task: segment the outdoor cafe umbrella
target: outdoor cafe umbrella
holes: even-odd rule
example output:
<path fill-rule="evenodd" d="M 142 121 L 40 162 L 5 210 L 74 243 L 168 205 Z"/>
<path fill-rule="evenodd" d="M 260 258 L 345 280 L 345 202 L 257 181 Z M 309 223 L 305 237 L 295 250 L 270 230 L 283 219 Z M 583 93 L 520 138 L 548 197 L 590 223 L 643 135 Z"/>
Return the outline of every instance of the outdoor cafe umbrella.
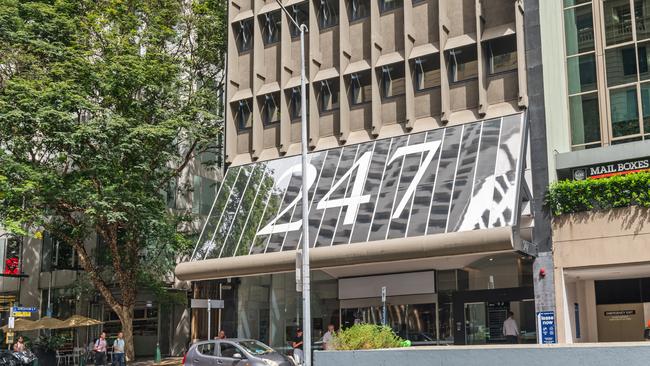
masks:
<path fill-rule="evenodd" d="M 34 329 L 59 329 L 66 328 L 63 321 L 61 320 L 49 317 L 42 317 L 41 319 L 35 322 L 36 328 Z"/>
<path fill-rule="evenodd" d="M 14 326 L 13 331 L 21 332 L 25 331 L 29 331 L 33 330 L 38 329 L 36 325 L 35 324 L 36 322 L 34 321 L 22 318 L 16 318 Z M 3 332 L 7 332 L 9 330 L 8 325 L 6 325 L 1 328 Z"/>
<path fill-rule="evenodd" d="M 104 324 L 101 321 L 79 315 L 74 315 L 62 322 L 62 328 L 72 328 L 85 327 L 99 325 Z"/>

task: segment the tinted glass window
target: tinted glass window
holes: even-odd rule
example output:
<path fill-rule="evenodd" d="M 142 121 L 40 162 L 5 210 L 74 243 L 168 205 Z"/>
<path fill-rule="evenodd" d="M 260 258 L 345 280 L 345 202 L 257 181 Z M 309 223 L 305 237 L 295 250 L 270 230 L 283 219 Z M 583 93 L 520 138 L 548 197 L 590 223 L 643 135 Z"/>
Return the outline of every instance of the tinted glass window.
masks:
<path fill-rule="evenodd" d="M 235 346 L 231 344 L 227 343 L 221 343 L 220 346 L 221 357 L 223 357 L 234 358 L 234 354 L 238 354 L 242 355 L 242 352 Z"/>
<path fill-rule="evenodd" d="M 639 279 L 624 279 L 622 280 L 595 281 L 596 303 L 599 304 L 613 304 L 636 303 L 641 302 L 641 284 Z"/>
<path fill-rule="evenodd" d="M 215 343 L 207 343 L 197 346 L 197 351 L 202 354 L 204 355 L 213 356 L 215 355 L 215 351 L 216 345 Z"/>

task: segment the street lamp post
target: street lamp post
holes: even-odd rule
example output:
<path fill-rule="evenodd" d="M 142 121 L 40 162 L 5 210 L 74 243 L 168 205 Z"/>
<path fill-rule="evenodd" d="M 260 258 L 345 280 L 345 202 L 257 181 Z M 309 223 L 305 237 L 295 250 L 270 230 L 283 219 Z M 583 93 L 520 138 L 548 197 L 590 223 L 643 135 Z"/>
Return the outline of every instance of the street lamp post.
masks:
<path fill-rule="evenodd" d="M 303 366 L 311 366 L 311 312 L 310 289 L 310 270 L 308 212 L 307 160 L 307 111 L 306 88 L 305 45 L 305 35 L 308 31 L 307 25 L 299 23 L 282 4 L 279 0 L 275 0 L 290 20 L 300 31 L 301 57 L 301 148 L 302 173 L 302 226 L 303 230 L 302 239 L 302 279 L 303 321 L 303 349 L 304 355 Z"/>

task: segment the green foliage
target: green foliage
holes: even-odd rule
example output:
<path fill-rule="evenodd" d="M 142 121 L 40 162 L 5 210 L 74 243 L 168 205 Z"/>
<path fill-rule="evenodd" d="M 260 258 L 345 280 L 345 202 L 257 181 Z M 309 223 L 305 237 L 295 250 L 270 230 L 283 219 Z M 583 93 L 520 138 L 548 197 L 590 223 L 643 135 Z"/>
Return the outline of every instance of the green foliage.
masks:
<path fill-rule="evenodd" d="M 644 207 L 650 207 L 650 172 L 641 172 L 631 174 L 615 176 L 599 179 L 590 179 L 579 181 L 567 180 L 555 182 L 550 186 L 546 199 L 546 203 L 553 215 L 558 216 L 563 214 L 594 210 L 605 210 L 613 208 L 636 205 Z"/>
<path fill-rule="evenodd" d="M 395 348 L 399 347 L 403 344 L 404 340 L 397 336 L 390 327 L 372 324 L 356 324 L 351 327 L 341 330 L 335 334 L 333 342 L 336 350 L 357 350 L 374 349 Z"/>
<path fill-rule="evenodd" d="M 105 253 L 107 261 L 86 260 L 84 266 L 93 284 L 113 307 L 130 308 L 136 299 L 134 294 L 141 286 L 160 287 L 160 276 L 172 270 L 176 257 L 189 251 L 190 243 L 179 229 L 186 218 L 169 213 L 160 191 L 198 155 L 216 151 L 216 143 L 222 131 L 223 107 L 220 102 L 223 92 L 227 2 L 220 0 L 105 0 L 0 0 L 0 226 L 13 234 L 24 235 L 45 231 L 82 251 L 85 239 L 94 231 L 112 249 Z M 119 286 L 121 296 L 115 298 L 107 288 L 109 283 Z M 80 257 L 90 258 L 90 253 L 80 253 Z"/>
<path fill-rule="evenodd" d="M 39 348 L 45 351 L 57 351 L 61 349 L 67 342 L 71 342 L 73 340 L 63 335 L 53 334 L 49 336 L 41 336 L 32 342 L 28 342 L 26 339 L 26 346 L 29 348 Z"/>

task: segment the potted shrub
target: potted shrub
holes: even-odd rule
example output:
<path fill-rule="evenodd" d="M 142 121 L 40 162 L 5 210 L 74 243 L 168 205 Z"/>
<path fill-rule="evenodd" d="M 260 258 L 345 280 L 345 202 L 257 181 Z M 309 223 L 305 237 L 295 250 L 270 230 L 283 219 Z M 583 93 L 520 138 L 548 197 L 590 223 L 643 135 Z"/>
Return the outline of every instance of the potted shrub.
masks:
<path fill-rule="evenodd" d="M 57 366 L 56 351 L 64 345 L 65 341 L 65 337 L 57 335 L 53 335 L 49 336 L 41 336 L 35 340 L 32 344 L 31 349 L 38 358 L 39 366 Z"/>
<path fill-rule="evenodd" d="M 395 334 L 395 333 L 390 327 L 386 326 L 371 324 L 355 324 L 354 326 L 341 330 L 334 335 L 333 343 L 335 350 L 366 350 L 373 349 L 396 348 L 410 345 L 410 342 L 404 340 Z"/>

